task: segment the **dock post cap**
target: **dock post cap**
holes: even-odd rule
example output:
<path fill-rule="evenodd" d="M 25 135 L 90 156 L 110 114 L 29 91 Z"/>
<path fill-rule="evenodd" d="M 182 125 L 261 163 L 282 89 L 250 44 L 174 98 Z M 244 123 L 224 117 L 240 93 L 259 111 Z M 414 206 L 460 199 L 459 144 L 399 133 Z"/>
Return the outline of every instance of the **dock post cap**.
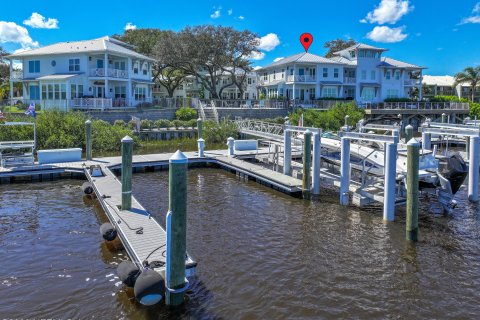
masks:
<path fill-rule="evenodd" d="M 186 157 L 184 153 L 179 150 L 177 150 L 172 156 L 169 160 L 169 163 L 186 163 L 188 162 L 188 158 Z"/>
<path fill-rule="evenodd" d="M 413 138 L 407 142 L 407 146 L 418 146 L 421 144 L 414 138 Z"/>
<path fill-rule="evenodd" d="M 409 124 L 410 125 L 408 125 L 404 128 L 409 129 L 411 129 L 409 128 L 413 129 L 413 126 Z"/>
<path fill-rule="evenodd" d="M 85 124 L 91 124 L 92 123 L 90 119 L 89 119 L 85 121 Z"/>
<path fill-rule="evenodd" d="M 196 122 L 201 121 L 203 120 L 199 117 L 197 120 L 198 121 Z"/>
<path fill-rule="evenodd" d="M 304 133 L 305 134 L 312 134 L 312 130 L 311 132 L 308 128 Z"/>
<path fill-rule="evenodd" d="M 202 138 L 201 138 L 196 141 L 198 142 L 204 142 L 206 141 Z"/>
<path fill-rule="evenodd" d="M 128 135 L 126 136 L 120 140 L 122 141 L 120 142 L 124 143 L 133 142 L 133 139 L 129 136 Z"/>
<path fill-rule="evenodd" d="M 226 139 L 228 140 L 226 141 L 232 141 L 236 140 L 232 137 L 230 137 Z"/>

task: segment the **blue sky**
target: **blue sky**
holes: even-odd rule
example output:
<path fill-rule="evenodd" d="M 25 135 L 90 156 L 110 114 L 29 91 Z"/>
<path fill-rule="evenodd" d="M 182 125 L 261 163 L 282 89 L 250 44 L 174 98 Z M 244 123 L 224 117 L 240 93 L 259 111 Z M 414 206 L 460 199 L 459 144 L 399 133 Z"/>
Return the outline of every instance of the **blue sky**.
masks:
<path fill-rule="evenodd" d="M 0 10 L 0 45 L 12 52 L 18 49 L 45 45 L 61 41 L 90 39 L 122 32 L 129 22 L 131 27 L 142 28 L 148 27 L 179 30 L 188 25 L 217 24 L 255 31 L 262 38 L 261 45 L 262 53 L 253 65 L 265 65 L 280 57 L 284 57 L 304 51 L 298 39 L 301 33 L 310 32 L 315 39 L 308 52 L 324 55 L 323 42 L 337 38 L 348 38 L 389 49 L 386 56 L 428 67 L 424 74 L 437 75 L 453 74 L 470 65 L 480 65 L 480 0 L 443 1 L 433 0 L 378 0 L 306 1 L 302 0 L 290 1 L 251 0 L 233 1 L 142 1 L 91 1 L 71 2 L 52 0 L 24 0 L 20 2 L 3 0 Z"/>

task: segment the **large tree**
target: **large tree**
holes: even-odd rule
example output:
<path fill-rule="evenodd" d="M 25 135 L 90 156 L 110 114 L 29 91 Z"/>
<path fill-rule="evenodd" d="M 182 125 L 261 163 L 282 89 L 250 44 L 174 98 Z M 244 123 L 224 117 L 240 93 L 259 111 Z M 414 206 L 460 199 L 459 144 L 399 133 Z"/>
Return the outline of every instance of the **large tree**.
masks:
<path fill-rule="evenodd" d="M 480 66 L 476 66 L 478 67 L 468 67 L 463 70 L 463 72 L 460 72 L 455 75 L 455 81 L 453 85 L 455 87 L 459 84 L 468 83 L 471 87 L 471 100 L 473 103 L 474 99 L 477 85 L 479 85 L 480 83 Z"/>
<path fill-rule="evenodd" d="M 258 36 L 250 31 L 238 31 L 230 27 L 204 25 L 193 27 L 187 27 L 178 33 L 171 33 L 165 42 L 157 45 L 155 49 L 158 60 L 168 67 L 181 70 L 187 75 L 194 76 L 210 94 L 214 98 L 219 98 L 222 91 L 229 86 L 240 84 L 246 72 L 252 70 L 248 59 L 254 52 L 258 52 Z M 225 84 L 219 82 L 225 74 L 230 75 L 231 81 Z"/>
<path fill-rule="evenodd" d="M 328 49 L 327 53 L 325 55 L 326 59 L 327 58 L 333 57 L 335 52 L 343 50 L 356 44 L 357 44 L 357 42 L 351 38 L 347 40 L 344 40 L 340 38 L 337 38 L 337 39 L 325 42 L 324 44 L 324 48 Z"/>
<path fill-rule="evenodd" d="M 173 97 L 175 89 L 177 89 L 185 78 L 185 74 L 183 70 L 176 68 L 161 61 L 156 49 L 161 46 L 168 46 L 174 33 L 171 31 L 164 31 L 157 29 L 144 29 L 126 30 L 123 35 L 114 35 L 114 37 L 126 43 L 133 45 L 136 51 L 157 60 L 152 66 L 152 73 L 153 81 L 160 84 L 166 88 L 169 97 Z"/>

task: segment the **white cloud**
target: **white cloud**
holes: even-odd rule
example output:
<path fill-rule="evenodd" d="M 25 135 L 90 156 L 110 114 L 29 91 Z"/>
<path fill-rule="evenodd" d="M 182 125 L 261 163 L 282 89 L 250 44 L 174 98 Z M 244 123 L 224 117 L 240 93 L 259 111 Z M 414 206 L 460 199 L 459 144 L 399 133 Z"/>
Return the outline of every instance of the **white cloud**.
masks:
<path fill-rule="evenodd" d="M 57 29 L 58 27 L 58 19 L 53 18 L 49 18 L 47 19 L 43 16 L 37 12 L 33 12 L 31 16 L 26 20 L 23 21 L 23 24 L 29 26 L 33 28 L 50 29 Z"/>
<path fill-rule="evenodd" d="M 246 18 L 243 16 L 239 16 L 238 19 L 243 20 Z"/>
<path fill-rule="evenodd" d="M 271 51 L 275 49 L 280 43 L 280 41 L 278 37 L 275 33 L 270 33 L 258 39 L 259 40 L 259 44 L 258 49 L 266 51 Z"/>
<path fill-rule="evenodd" d="M 133 30 L 137 29 L 137 26 L 130 22 L 129 22 L 125 25 L 124 29 L 125 31 L 129 30 Z"/>
<path fill-rule="evenodd" d="M 281 60 L 285 58 L 283 57 L 278 57 L 274 59 L 273 62 L 276 62 Z"/>
<path fill-rule="evenodd" d="M 469 17 L 462 19 L 462 22 L 461 20 L 460 24 L 470 24 L 468 23 L 476 24 L 480 24 L 480 2 L 477 2 L 474 6 L 473 10 L 472 11 L 472 15 Z"/>
<path fill-rule="evenodd" d="M 227 12 L 229 16 L 233 14 L 233 9 L 229 9 Z"/>
<path fill-rule="evenodd" d="M 213 19 L 219 18 L 221 15 L 221 9 L 223 8 L 219 7 L 209 16 Z M 213 7 L 214 9 L 216 8 L 214 7 Z"/>
<path fill-rule="evenodd" d="M 9 42 L 21 44 L 22 48 L 37 47 L 39 46 L 38 41 L 33 41 L 29 34 L 27 29 L 21 26 L 20 26 L 13 22 L 0 21 L 0 43 L 4 43 Z"/>
<path fill-rule="evenodd" d="M 381 0 L 380 4 L 372 11 L 368 13 L 365 19 L 360 20 L 360 22 L 366 23 L 367 21 L 371 23 L 386 24 L 386 23 L 393 24 L 400 20 L 402 16 L 403 16 L 414 9 L 414 7 L 410 5 L 409 0 Z"/>
<path fill-rule="evenodd" d="M 253 67 L 253 70 L 258 70 L 262 68 L 261 66 L 257 66 Z"/>
<path fill-rule="evenodd" d="M 263 52 L 252 52 L 250 56 L 247 58 L 253 60 L 258 60 L 256 61 L 264 59 L 265 55 L 265 53 Z"/>
<path fill-rule="evenodd" d="M 395 28 L 391 28 L 386 26 L 376 26 L 372 31 L 367 34 L 367 38 L 374 41 L 378 42 L 389 43 L 393 43 L 403 41 L 408 35 L 402 32 L 405 30 L 405 26 Z"/>

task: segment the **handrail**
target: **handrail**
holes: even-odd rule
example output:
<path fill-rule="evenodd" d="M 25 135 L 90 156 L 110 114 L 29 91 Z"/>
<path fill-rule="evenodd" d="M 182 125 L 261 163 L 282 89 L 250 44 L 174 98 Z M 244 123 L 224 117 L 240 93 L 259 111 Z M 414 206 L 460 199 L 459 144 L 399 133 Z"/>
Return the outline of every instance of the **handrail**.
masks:
<path fill-rule="evenodd" d="M 214 115 L 214 116 L 216 123 L 219 123 L 219 116 L 216 108 L 215 101 L 213 100 L 211 101 L 211 105 Z"/>

